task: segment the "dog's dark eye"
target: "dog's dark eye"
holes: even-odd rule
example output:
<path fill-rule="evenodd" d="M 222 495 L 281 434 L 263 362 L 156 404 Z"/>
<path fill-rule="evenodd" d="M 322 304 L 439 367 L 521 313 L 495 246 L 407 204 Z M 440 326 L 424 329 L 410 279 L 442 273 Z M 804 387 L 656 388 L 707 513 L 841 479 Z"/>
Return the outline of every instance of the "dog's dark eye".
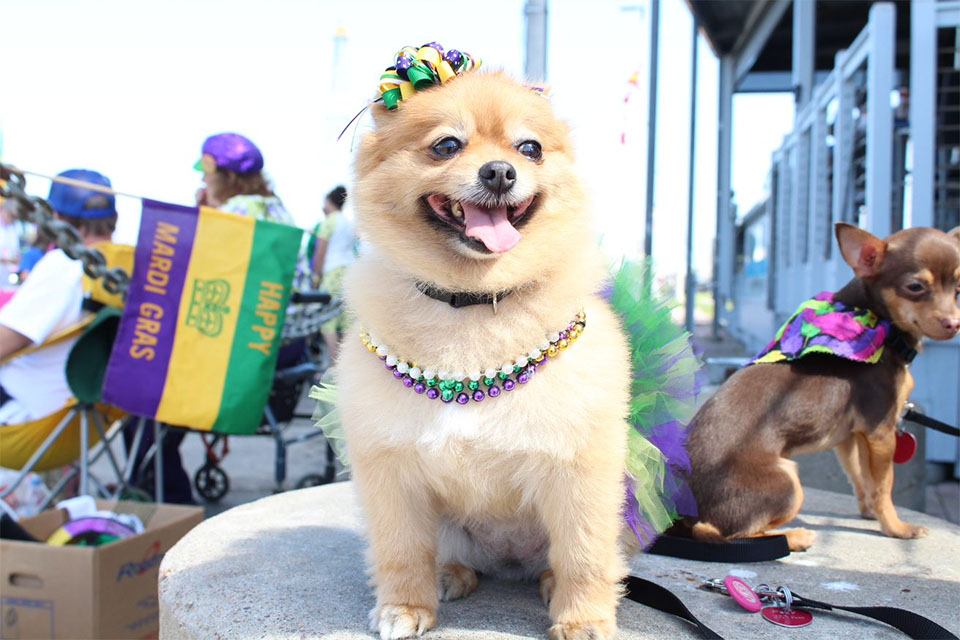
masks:
<path fill-rule="evenodd" d="M 925 292 L 925 286 L 921 283 L 917 282 L 913 282 L 907 285 L 906 284 L 906 289 L 910 292 L 915 294 L 919 294 Z"/>
<path fill-rule="evenodd" d="M 435 143 L 432 148 L 433 153 L 438 156 L 444 158 L 451 157 L 460 151 L 463 147 L 461 141 L 453 137 L 446 137 Z"/>
<path fill-rule="evenodd" d="M 535 141 L 525 141 L 520 143 L 517 147 L 519 153 L 532 160 L 540 160 L 542 156 L 542 149 L 540 144 Z"/>

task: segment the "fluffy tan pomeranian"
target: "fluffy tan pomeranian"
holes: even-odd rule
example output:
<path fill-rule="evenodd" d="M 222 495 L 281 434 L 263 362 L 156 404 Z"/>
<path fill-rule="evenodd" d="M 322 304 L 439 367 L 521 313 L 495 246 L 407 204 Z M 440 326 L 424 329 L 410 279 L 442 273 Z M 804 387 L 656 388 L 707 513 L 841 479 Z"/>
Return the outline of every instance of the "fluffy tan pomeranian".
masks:
<path fill-rule="evenodd" d="M 405 99 L 395 111 L 374 105 L 374 130 L 363 138 L 356 161 L 355 205 L 358 228 L 372 248 L 353 265 L 345 281 L 345 300 L 356 321 L 343 343 L 337 369 L 340 408 L 353 474 L 369 529 L 370 565 L 377 598 L 370 625 L 385 638 L 416 637 L 435 625 L 438 602 L 467 596 L 477 587 L 477 573 L 539 580 L 549 609 L 553 639 L 615 637 L 616 609 L 626 568 L 622 517 L 630 368 L 627 344 L 620 321 L 596 293 L 607 273 L 598 249 L 567 126 L 555 117 L 549 101 L 503 74 L 472 72 Z"/>

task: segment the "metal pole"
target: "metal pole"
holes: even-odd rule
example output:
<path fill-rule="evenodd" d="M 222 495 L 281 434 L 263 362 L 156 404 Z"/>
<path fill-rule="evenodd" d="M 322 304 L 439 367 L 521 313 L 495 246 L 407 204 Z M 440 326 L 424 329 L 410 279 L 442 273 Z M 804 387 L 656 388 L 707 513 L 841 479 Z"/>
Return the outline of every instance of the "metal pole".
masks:
<path fill-rule="evenodd" d="M 527 80 L 535 82 L 545 81 L 547 76 L 547 0 L 527 0 L 524 10 L 526 18 L 526 49 L 525 72 Z"/>
<path fill-rule="evenodd" d="M 659 0 L 650 0 L 650 27 L 649 82 L 648 93 L 649 97 L 647 139 L 645 219 L 644 232 L 644 254 L 648 259 L 652 257 L 653 249 L 653 216 L 656 134 L 658 83 L 658 57 L 659 47 L 658 43 L 659 27 Z"/>
<path fill-rule="evenodd" d="M 693 266 L 694 213 L 696 126 L 698 59 L 698 24 L 695 17 L 692 26 L 691 83 L 688 182 L 688 200 L 686 254 L 685 311 L 685 325 L 688 332 L 693 333 L 694 329 L 694 315 L 696 284 Z"/>

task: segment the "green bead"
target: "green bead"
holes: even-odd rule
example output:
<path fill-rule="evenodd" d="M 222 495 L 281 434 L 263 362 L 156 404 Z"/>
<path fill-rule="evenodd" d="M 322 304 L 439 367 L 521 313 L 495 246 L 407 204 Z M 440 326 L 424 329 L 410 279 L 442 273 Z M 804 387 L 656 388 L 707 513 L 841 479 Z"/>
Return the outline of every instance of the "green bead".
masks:
<path fill-rule="evenodd" d="M 514 368 L 514 373 L 518 373 L 521 371 L 521 367 L 515 365 Z"/>
<path fill-rule="evenodd" d="M 453 381 L 447 380 L 442 380 L 439 384 L 439 388 L 442 390 L 449 390 L 453 388 Z"/>
<path fill-rule="evenodd" d="M 438 382 L 436 378 L 433 378 L 426 380 L 425 383 L 428 387 L 433 387 L 437 386 Z"/>
<path fill-rule="evenodd" d="M 470 390 L 475 391 L 479 389 L 479 382 L 477 381 L 470 381 L 467 386 Z"/>
<path fill-rule="evenodd" d="M 454 386 L 454 390 L 458 393 L 462 392 L 464 388 L 464 386 L 462 382 L 455 382 Z"/>
<path fill-rule="evenodd" d="M 494 385 L 496 381 L 495 378 L 484 378 L 483 382 L 487 387 Z"/>
<path fill-rule="evenodd" d="M 442 399 L 448 401 L 452 400 L 454 393 L 451 389 L 446 389 L 442 391 L 441 396 L 442 394 Z"/>
<path fill-rule="evenodd" d="M 510 375 L 501 371 L 497 375 L 500 380 L 506 380 L 509 376 Z"/>

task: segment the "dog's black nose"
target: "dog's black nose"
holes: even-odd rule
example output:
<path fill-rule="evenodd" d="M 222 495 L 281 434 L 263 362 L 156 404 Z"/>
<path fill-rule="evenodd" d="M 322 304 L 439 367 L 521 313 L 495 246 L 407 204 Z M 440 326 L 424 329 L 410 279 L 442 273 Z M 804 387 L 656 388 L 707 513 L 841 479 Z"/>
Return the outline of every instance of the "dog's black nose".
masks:
<path fill-rule="evenodd" d="M 511 189 L 516 181 L 516 170 L 510 163 L 503 161 L 492 161 L 485 164 L 480 168 L 478 173 L 480 182 L 488 189 L 496 195 L 502 195 Z"/>

